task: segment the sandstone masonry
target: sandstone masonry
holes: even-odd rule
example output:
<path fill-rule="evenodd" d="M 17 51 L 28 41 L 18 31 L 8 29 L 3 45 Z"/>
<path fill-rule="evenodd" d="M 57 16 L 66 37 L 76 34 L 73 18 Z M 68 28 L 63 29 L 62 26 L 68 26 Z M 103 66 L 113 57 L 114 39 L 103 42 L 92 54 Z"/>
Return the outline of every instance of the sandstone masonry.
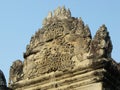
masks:
<path fill-rule="evenodd" d="M 119 64 L 114 61 L 111 56 L 112 48 L 112 43 L 109 34 L 105 25 L 102 25 L 98 30 L 95 36 L 92 38 L 90 30 L 88 26 L 89 25 L 85 25 L 81 18 L 76 18 L 71 16 L 71 14 L 70 10 L 65 8 L 66 7 L 58 7 L 54 12 L 50 12 L 43 22 L 43 27 L 36 32 L 31 38 L 30 43 L 26 48 L 26 52 L 24 54 L 24 61 L 16 60 L 13 64 L 10 69 L 9 87 L 13 90 L 120 90 L 120 69 Z"/>

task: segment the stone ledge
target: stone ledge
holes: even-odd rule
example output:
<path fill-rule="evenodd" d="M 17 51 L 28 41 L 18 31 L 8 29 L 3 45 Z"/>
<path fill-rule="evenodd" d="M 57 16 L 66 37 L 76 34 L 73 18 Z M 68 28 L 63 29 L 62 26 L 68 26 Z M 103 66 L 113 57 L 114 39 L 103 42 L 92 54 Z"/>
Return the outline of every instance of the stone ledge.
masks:
<path fill-rule="evenodd" d="M 108 62 L 111 62 L 107 59 L 103 58 L 104 59 L 94 60 L 89 60 L 87 59 L 82 61 L 78 68 L 76 68 L 70 71 L 64 71 L 66 72 L 60 71 L 58 71 L 44 74 L 40 76 L 33 79 L 28 79 L 22 80 L 11 85 L 11 87 L 15 90 L 35 90 L 40 89 L 47 90 L 51 89 L 52 90 L 56 89 L 61 90 L 67 90 L 71 88 L 75 88 L 79 87 L 78 88 L 82 86 L 91 84 L 97 82 L 104 82 L 108 83 L 109 81 L 109 83 L 112 87 L 116 87 L 117 84 L 118 85 L 120 85 L 120 80 L 117 80 L 115 76 L 110 72 L 111 71 L 107 69 L 109 68 L 105 68 L 108 66 Z M 109 67 L 117 65 L 115 63 L 115 62 L 113 63 L 109 63 Z M 112 68 L 115 70 L 113 71 L 117 71 L 117 69 L 116 68 Z M 117 89 L 115 90 L 119 90 L 120 89 Z M 120 87 L 117 86 L 117 87 L 118 88 Z M 114 73 L 115 75 L 115 72 Z"/>

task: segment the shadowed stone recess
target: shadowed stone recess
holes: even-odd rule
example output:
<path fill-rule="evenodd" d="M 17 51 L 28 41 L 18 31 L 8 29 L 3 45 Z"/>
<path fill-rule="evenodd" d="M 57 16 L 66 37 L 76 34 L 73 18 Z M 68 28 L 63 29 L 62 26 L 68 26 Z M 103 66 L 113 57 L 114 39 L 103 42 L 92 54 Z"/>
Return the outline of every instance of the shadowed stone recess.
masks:
<path fill-rule="evenodd" d="M 6 90 L 6 80 L 4 75 L 2 71 L 0 69 L 0 90 Z"/>

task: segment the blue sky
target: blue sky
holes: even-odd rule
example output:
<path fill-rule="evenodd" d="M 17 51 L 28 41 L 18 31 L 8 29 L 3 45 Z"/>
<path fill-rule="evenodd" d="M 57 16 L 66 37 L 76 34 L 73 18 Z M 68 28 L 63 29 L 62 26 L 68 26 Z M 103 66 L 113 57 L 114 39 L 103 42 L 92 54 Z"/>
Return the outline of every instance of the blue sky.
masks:
<path fill-rule="evenodd" d="M 33 34 L 40 28 L 42 27 L 42 22 L 43 20 L 47 15 L 49 11 L 53 11 L 55 9 L 59 6 L 65 6 L 66 8 L 70 8 L 73 17 L 82 17 L 83 20 L 85 24 L 88 24 L 91 30 L 93 36 L 95 34 L 98 29 L 102 24 L 106 24 L 107 27 L 111 37 L 113 45 L 113 49 L 112 56 L 117 62 L 120 62 L 120 53 L 119 55 L 120 47 L 120 39 L 119 41 L 120 33 L 120 7 L 120 0 L 0 0 L 0 68 L 4 73 L 6 77 L 7 81 L 8 80 L 9 72 L 9 68 L 13 61 L 19 59 L 24 60 L 23 57 L 23 51 L 24 53 L 26 49 L 26 45 L 29 44 L 30 39 Z"/>

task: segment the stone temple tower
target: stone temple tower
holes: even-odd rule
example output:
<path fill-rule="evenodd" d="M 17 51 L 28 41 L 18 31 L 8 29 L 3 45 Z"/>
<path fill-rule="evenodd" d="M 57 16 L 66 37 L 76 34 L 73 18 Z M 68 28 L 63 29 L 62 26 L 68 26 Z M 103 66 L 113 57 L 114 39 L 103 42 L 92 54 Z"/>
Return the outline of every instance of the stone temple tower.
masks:
<path fill-rule="evenodd" d="M 15 61 L 11 67 L 10 70 L 9 87 L 13 90 L 120 90 L 120 68 L 119 64 L 114 61 L 111 56 L 112 48 L 112 43 L 106 26 L 102 25 L 98 30 L 95 36 L 92 38 L 90 30 L 88 26 L 89 25 L 85 25 L 81 18 L 76 18 L 71 16 L 71 14 L 70 10 L 65 8 L 66 7 L 58 7 L 54 12 L 50 12 L 43 22 L 43 27 L 36 32 L 31 38 L 29 45 L 27 45 L 26 50 L 24 54 L 24 60 L 23 62 L 19 60 Z"/>

